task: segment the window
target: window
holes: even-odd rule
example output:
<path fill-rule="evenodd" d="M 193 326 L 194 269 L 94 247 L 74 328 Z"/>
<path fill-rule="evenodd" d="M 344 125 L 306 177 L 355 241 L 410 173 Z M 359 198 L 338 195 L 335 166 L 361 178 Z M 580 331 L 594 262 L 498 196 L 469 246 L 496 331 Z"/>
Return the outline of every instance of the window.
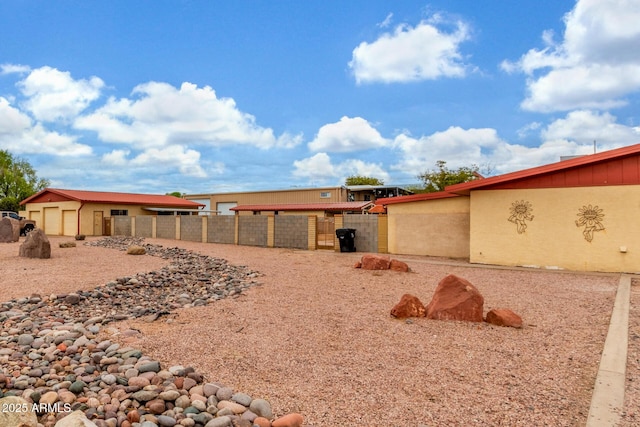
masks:
<path fill-rule="evenodd" d="M 320 194 L 320 198 L 330 198 L 331 196 L 331 192 L 321 192 Z"/>
<path fill-rule="evenodd" d="M 128 210 L 124 210 L 112 209 L 111 212 L 111 216 L 128 216 Z"/>

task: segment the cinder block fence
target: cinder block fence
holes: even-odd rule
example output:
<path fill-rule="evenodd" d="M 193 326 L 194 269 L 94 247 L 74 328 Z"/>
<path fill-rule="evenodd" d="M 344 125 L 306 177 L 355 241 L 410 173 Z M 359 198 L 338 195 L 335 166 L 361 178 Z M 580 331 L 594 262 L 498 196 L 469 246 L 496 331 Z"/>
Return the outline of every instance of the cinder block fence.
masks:
<path fill-rule="evenodd" d="M 313 215 L 267 215 L 245 216 L 240 215 L 228 216 L 145 216 L 112 216 L 112 235 L 119 235 L 149 238 L 159 238 L 209 243 L 233 244 L 238 245 L 316 250 L 318 246 L 316 233 L 317 227 L 317 217 Z M 358 252 L 370 252 L 387 253 L 387 215 L 335 215 L 334 220 L 335 229 L 344 228 L 356 229 L 355 245 Z M 340 244 L 334 233 L 334 251 L 340 251 Z"/>

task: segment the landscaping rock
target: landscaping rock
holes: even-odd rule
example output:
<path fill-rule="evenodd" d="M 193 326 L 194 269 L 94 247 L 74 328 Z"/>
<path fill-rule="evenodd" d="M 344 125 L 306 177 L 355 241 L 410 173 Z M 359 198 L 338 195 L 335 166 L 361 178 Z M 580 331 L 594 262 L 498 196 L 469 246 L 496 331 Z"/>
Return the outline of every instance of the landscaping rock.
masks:
<path fill-rule="evenodd" d="M 484 299 L 476 287 L 466 280 L 455 275 L 449 275 L 440 281 L 435 291 L 431 301 L 426 307 L 427 313 L 427 318 L 441 320 L 451 320 L 481 322 L 483 321 L 483 309 Z"/>
<path fill-rule="evenodd" d="M 362 256 L 361 261 L 361 268 L 367 270 L 388 270 L 390 266 L 391 261 L 389 257 L 387 256 L 372 254 L 367 254 Z"/>
<path fill-rule="evenodd" d="M 34 230 L 27 234 L 25 240 L 20 247 L 18 256 L 30 258 L 34 258 L 47 259 L 51 257 L 51 246 L 49 241 L 43 230 L 39 228 L 35 228 Z"/>
<path fill-rule="evenodd" d="M 409 265 L 404 262 L 395 259 L 391 259 L 389 269 L 394 271 L 405 272 L 409 272 L 410 270 Z"/>
<path fill-rule="evenodd" d="M 126 253 L 130 255 L 142 255 L 146 254 L 146 250 L 144 247 L 137 245 L 132 245 L 127 248 L 127 249 Z"/>
<path fill-rule="evenodd" d="M 7 217 L 3 217 L 0 221 L 0 243 L 8 243 L 15 242 L 19 241 L 20 233 L 20 224 L 17 220 Z"/>
<path fill-rule="evenodd" d="M 36 414 L 32 410 L 32 403 L 18 396 L 9 396 L 0 399 L 0 426 L 33 427 L 37 427 L 38 422 Z"/>
<path fill-rule="evenodd" d="M 419 317 L 426 317 L 426 308 L 422 303 L 416 296 L 409 294 L 404 294 L 401 299 L 392 309 L 390 313 L 392 317 L 398 318 Z"/>
<path fill-rule="evenodd" d="M 519 315 L 508 309 L 492 309 L 487 313 L 486 318 L 486 322 L 494 325 L 501 326 L 511 327 L 516 328 L 522 328 L 522 319 Z"/>

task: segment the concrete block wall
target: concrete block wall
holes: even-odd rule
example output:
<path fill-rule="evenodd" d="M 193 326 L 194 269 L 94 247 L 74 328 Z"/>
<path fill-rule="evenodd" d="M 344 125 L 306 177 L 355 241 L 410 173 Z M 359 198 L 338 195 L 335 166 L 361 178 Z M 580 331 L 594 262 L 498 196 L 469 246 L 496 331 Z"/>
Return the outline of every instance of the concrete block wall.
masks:
<path fill-rule="evenodd" d="M 276 215 L 274 223 L 274 247 L 289 248 L 308 249 L 308 216 L 302 216 Z"/>
<path fill-rule="evenodd" d="M 208 217 L 207 242 L 211 243 L 234 244 L 235 242 L 235 216 L 225 215 L 220 215 L 218 216 L 212 216 Z"/>
<path fill-rule="evenodd" d="M 131 217 L 127 216 L 113 216 L 112 219 L 113 235 L 130 236 L 132 235 L 132 226 Z"/>
<path fill-rule="evenodd" d="M 203 216 L 180 216 L 180 236 L 181 240 L 200 242 L 202 242 L 203 222 Z"/>
<path fill-rule="evenodd" d="M 136 224 L 135 231 L 135 237 L 150 238 L 153 236 L 153 216 L 135 216 L 135 223 Z"/>
<path fill-rule="evenodd" d="M 156 221 L 156 237 L 159 238 L 172 239 L 176 239 L 176 217 L 168 215 L 158 215 Z"/>
<path fill-rule="evenodd" d="M 343 215 L 343 228 L 351 228 L 356 229 L 355 246 L 357 252 L 370 252 L 374 253 L 378 252 L 378 217 L 375 215 Z"/>
<path fill-rule="evenodd" d="M 263 216 L 257 215 L 255 216 L 239 216 L 238 219 L 239 222 L 238 227 L 238 245 L 259 246 L 267 247 L 268 216 Z"/>

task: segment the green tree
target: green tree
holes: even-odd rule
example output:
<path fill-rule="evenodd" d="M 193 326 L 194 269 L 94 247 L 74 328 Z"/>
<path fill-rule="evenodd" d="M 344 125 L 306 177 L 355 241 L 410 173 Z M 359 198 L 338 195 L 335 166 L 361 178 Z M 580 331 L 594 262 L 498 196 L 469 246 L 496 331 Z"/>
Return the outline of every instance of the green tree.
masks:
<path fill-rule="evenodd" d="M 178 191 L 173 191 L 175 192 L 166 193 L 166 195 L 174 196 L 175 197 L 182 198 L 183 196 L 183 194 L 182 193 Z"/>
<path fill-rule="evenodd" d="M 424 184 L 424 188 L 421 192 L 435 192 L 444 190 L 448 186 L 471 181 L 479 177 L 479 168 L 476 164 L 469 167 L 461 167 L 457 169 L 450 169 L 446 167 L 446 161 L 438 160 L 436 163 L 436 168 L 432 170 L 428 170 L 418 175 L 418 177 Z"/>
<path fill-rule="evenodd" d="M 50 183 L 47 179 L 38 178 L 36 172 L 29 162 L 23 159 L 14 156 L 6 150 L 0 150 L 0 207 L 4 210 L 9 210 L 18 211 L 20 207 L 18 203 L 50 185 Z"/>
<path fill-rule="evenodd" d="M 384 181 L 380 179 L 374 177 L 370 177 L 358 175 L 354 175 L 347 177 L 345 181 L 345 185 L 349 186 L 362 185 L 384 185 Z"/>

